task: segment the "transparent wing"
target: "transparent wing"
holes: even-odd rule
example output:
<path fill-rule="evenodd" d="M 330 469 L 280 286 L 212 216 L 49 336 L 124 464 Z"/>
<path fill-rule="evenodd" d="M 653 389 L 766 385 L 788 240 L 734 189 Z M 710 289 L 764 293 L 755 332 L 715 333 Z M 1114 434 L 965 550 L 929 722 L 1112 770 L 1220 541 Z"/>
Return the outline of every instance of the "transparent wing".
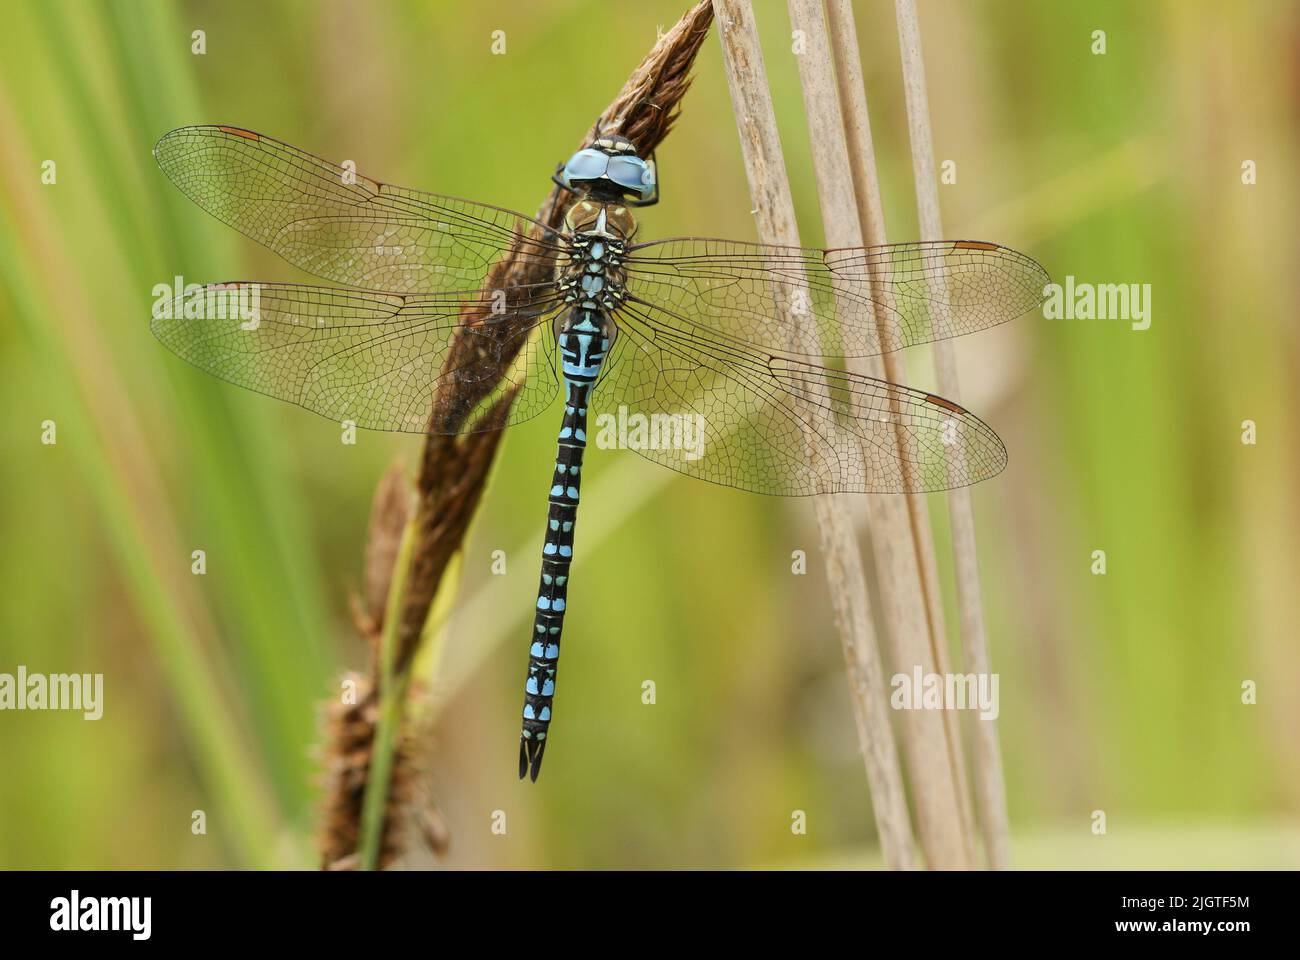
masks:
<path fill-rule="evenodd" d="M 436 390 L 450 377 L 469 388 L 447 392 L 466 408 L 448 411 L 459 432 L 475 432 L 477 417 L 508 390 L 518 390 L 506 422 L 513 424 L 531 419 L 551 404 L 559 388 L 553 361 L 553 339 L 545 319 L 560 303 L 549 296 L 509 312 L 492 314 L 493 301 L 478 292 L 435 295 L 401 295 L 293 284 L 231 283 L 195 287 L 181 297 L 156 302 L 151 328 L 161 343 L 194 366 L 230 382 L 298 405 L 338 422 L 350 421 L 369 429 L 426 433 Z M 500 383 L 487 383 L 505 360 L 512 364 Z M 463 317 L 491 317 L 466 324 Z M 470 338 L 453 348 L 455 337 Z"/>
<path fill-rule="evenodd" d="M 491 265 L 518 246 L 519 256 L 532 258 L 551 268 L 563 252 L 556 233 L 537 221 L 506 209 L 384 184 L 260 134 L 230 126 L 192 126 L 171 131 L 159 140 L 153 152 L 163 172 L 189 197 L 214 216 L 316 276 L 348 285 L 397 292 L 449 292 L 479 287 Z"/>
<path fill-rule="evenodd" d="M 1033 310 L 1042 303 L 1049 276 L 1036 261 L 1007 247 L 976 241 L 917 242 L 858 248 L 822 249 L 777 246 L 702 238 L 680 238 L 635 245 L 627 258 L 628 294 L 665 308 L 664 323 L 683 335 L 695 333 L 802 355 L 864 357 L 982 330 Z M 794 320 L 818 332 L 821 349 L 797 349 L 790 340 Z"/>
<path fill-rule="evenodd" d="M 850 372 L 826 368 L 797 357 L 779 355 L 683 329 L 683 320 L 656 305 L 629 301 L 617 310 L 618 332 L 605 371 L 591 395 L 597 446 L 628 446 L 650 460 L 696 478 L 764 494 L 796 496 L 840 492 L 892 493 L 939 490 L 971 484 L 998 474 L 1006 465 L 1006 451 L 996 434 L 974 415 L 942 398 Z"/>

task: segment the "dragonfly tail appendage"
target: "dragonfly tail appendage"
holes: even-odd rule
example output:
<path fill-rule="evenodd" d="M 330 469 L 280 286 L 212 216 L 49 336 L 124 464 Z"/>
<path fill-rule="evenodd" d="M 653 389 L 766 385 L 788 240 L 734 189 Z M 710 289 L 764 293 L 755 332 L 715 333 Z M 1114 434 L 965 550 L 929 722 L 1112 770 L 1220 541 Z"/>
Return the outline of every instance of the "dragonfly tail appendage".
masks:
<path fill-rule="evenodd" d="M 568 579 L 573 553 L 573 542 L 586 437 L 588 395 L 599 370 L 608 342 L 598 329 L 585 327 L 582 320 L 571 330 L 561 335 L 566 391 L 565 413 L 558 439 L 557 458 L 549 500 L 548 522 L 544 541 L 541 574 L 526 682 L 519 764 L 519 778 L 529 775 L 534 782 L 540 770 L 551 718 L 562 629 L 567 600 Z"/>
<path fill-rule="evenodd" d="M 522 779 L 529 774 L 531 768 L 531 779 L 535 783 L 540 768 L 545 746 L 545 740 L 530 739 L 526 735 L 521 738 L 519 762 L 519 778 Z"/>

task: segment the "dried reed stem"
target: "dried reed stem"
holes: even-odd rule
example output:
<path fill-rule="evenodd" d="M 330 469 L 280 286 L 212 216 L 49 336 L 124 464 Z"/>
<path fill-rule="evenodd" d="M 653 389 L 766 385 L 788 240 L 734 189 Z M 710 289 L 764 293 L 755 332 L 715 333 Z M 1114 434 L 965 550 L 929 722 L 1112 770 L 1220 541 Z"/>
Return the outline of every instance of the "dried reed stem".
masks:
<path fill-rule="evenodd" d="M 882 200 L 873 147 L 866 95 L 851 0 L 827 0 L 826 10 L 848 153 L 864 244 L 881 245 L 888 242 Z M 932 654 L 941 674 L 950 670 L 944 609 L 927 499 L 923 493 L 905 494 L 912 538 L 921 574 L 922 591 L 926 606 Z M 959 794 L 965 832 L 968 839 L 973 836 L 973 818 L 957 713 L 945 710 L 944 715 L 950 758 Z M 902 356 L 895 352 L 882 355 L 885 378 L 901 385 L 908 385 L 907 369 Z M 888 294 L 881 289 L 873 295 L 883 303 Z"/>
<path fill-rule="evenodd" d="M 814 497 L 814 507 L 827 564 L 827 577 L 846 665 L 858 734 L 884 858 L 892 869 L 912 869 L 915 865 L 911 827 L 885 697 L 886 684 L 872 621 L 865 575 L 853 528 L 852 505 L 844 495 Z M 795 214 L 757 32 L 748 0 L 714 0 L 728 79 L 761 239 L 780 244 L 799 245 Z M 791 335 L 809 340 L 816 337 L 812 329 L 796 329 Z"/>
<path fill-rule="evenodd" d="M 515 393 L 506 390 L 477 422 L 466 424 L 469 413 L 501 384 L 523 342 L 517 322 L 484 323 L 486 316 L 467 311 L 461 318 L 464 325 L 476 324 L 476 336 L 458 335 L 448 353 L 444 368 L 464 370 L 467 375 L 448 379 L 435 396 L 417 478 L 410 567 L 401 578 L 401 595 L 396 597 L 390 684 L 382 684 L 383 670 L 377 640 L 385 628 L 384 618 L 372 607 L 358 625 L 376 650 L 364 701 L 344 711 L 348 721 L 337 725 L 339 739 L 331 743 L 326 763 L 330 784 L 322 843 L 325 866 L 351 861 L 368 792 L 385 811 L 379 866 L 389 862 L 400 848 L 397 812 L 387 799 L 390 783 L 372 782 L 369 771 L 385 767 L 375 755 L 377 725 L 384 712 L 377 703 L 386 690 L 403 691 L 435 597 L 451 560 L 459 550 L 484 488 Z M 599 129 L 628 136 L 644 154 L 652 153 L 670 131 L 690 82 L 690 68 L 713 20 L 709 0 L 701 0 L 661 37 L 578 146 L 585 146 Z M 540 259 L 522 256 L 523 242 L 491 269 L 482 287 L 485 292 L 526 290 L 548 279 L 549 268 Z M 569 193 L 553 187 L 536 218 L 552 229 L 561 225 Z M 399 732 L 391 782 L 394 786 L 410 779 L 402 764 L 404 739 Z M 367 573 L 367 596 L 373 598 L 377 590 Z M 492 348 L 484 345 L 485 332 L 498 338 Z M 392 572 L 379 580 L 392 584 Z M 474 432 L 456 432 L 472 425 Z"/>
<path fill-rule="evenodd" d="M 896 7 L 921 240 L 939 240 L 943 237 L 921 43 L 915 0 L 896 0 Z M 963 654 L 966 670 L 982 675 L 990 671 L 979 574 L 972 503 L 968 489 L 963 487 L 948 492 Z M 1009 832 L 1001 757 L 995 721 L 981 717 L 974 721 L 976 795 L 982 833 L 991 868 L 1004 870 L 1010 867 Z M 950 400 L 961 402 L 954 347 L 950 341 L 936 341 L 933 353 L 939 391 Z"/>
<path fill-rule="evenodd" d="M 849 165 L 844 128 L 837 99 L 837 83 L 820 0 L 789 0 L 790 21 L 805 45 L 804 52 L 796 56 L 808 120 L 826 241 L 830 247 L 857 247 L 863 244 L 863 231 L 856 215 L 855 185 Z M 941 638 L 934 635 L 908 497 L 871 497 L 867 505 L 886 626 L 896 670 L 908 672 L 918 663 L 926 673 L 940 667 Z M 973 857 L 962 807 L 964 792 L 958 775 L 960 760 L 953 755 L 957 737 L 949 735 L 944 714 L 909 710 L 901 717 L 905 751 L 922 850 L 930 867 L 948 869 L 969 868 Z M 877 378 L 886 378 L 886 366 L 879 357 L 848 360 L 848 370 Z"/>
<path fill-rule="evenodd" d="M 826 13 L 834 56 L 839 100 L 863 241 L 868 245 L 881 245 L 888 242 L 856 31 L 850 0 L 827 0 Z M 941 674 L 951 670 L 943 605 L 927 499 L 924 494 L 912 493 L 904 496 L 927 616 L 931 655 Z M 947 710 L 943 713 L 949 758 L 958 795 L 969 859 L 974 864 L 972 812 L 957 713 Z M 906 386 L 908 380 L 906 365 L 899 353 L 886 353 L 881 358 L 886 379 Z M 882 289 L 873 294 L 880 302 L 887 302 L 888 292 Z"/>

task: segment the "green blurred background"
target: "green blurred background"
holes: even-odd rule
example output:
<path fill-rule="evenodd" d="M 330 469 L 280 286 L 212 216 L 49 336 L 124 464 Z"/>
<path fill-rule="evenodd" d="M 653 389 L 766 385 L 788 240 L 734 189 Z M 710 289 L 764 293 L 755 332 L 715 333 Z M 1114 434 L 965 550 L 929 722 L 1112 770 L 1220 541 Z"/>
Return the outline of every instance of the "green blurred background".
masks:
<path fill-rule="evenodd" d="M 93 723 L 69 713 L 0 713 L 0 867 L 170 868 L 313 865 L 319 707 L 344 669 L 367 664 L 348 618 L 375 481 L 395 456 L 414 462 L 419 440 L 371 433 L 344 447 L 336 424 L 201 375 L 156 344 L 147 327 L 156 282 L 309 278 L 193 207 L 154 167 L 151 144 L 172 127 L 213 121 L 256 129 L 381 179 L 533 212 L 551 173 L 685 2 L 270 3 L 20 2 L 8 4 L 0 51 L 0 402 L 7 411 L 0 521 L 0 671 L 104 672 L 105 717 Z M 921 2 L 937 157 L 956 162 L 957 183 L 942 188 L 946 232 L 1026 250 L 1060 280 L 1152 284 L 1153 324 L 1026 318 L 960 343 L 964 402 L 1000 431 L 1012 455 L 1008 471 L 975 491 L 993 667 L 1001 674 L 1001 721 L 1015 862 L 1022 866 L 1300 866 L 1300 679 L 1295 414 L 1300 13 L 1293 4 Z M 416 848 L 408 864 L 471 867 L 875 866 L 880 862 L 810 503 L 753 496 L 683 478 L 623 452 L 592 452 L 554 747 L 537 786 L 515 780 L 519 698 L 555 425 L 543 418 L 510 431 L 471 537 L 431 691 L 441 708 L 431 759 L 431 792 L 453 835 L 442 862 Z M 709 38 L 678 128 L 659 152 L 666 202 L 642 216 L 643 235 L 755 236 L 717 38 Z M 892 3 L 870 1 L 856 9 L 891 240 L 917 235 Z M 816 195 L 785 4 L 760 1 L 758 15 L 806 243 L 820 242 Z M 910 359 L 915 383 L 932 384 L 924 350 Z M 947 556 L 944 498 L 935 498 L 940 555 Z M 809 576 L 790 575 L 791 551 L 809 551 Z M 1107 811 L 1108 835 L 1091 835 L 1091 811 Z M 808 812 L 808 835 L 791 834 L 793 809 Z M 207 551 L 207 575 L 190 574 L 192 550 Z M 508 575 L 490 575 L 494 550 L 506 551 Z M 1258 705 L 1240 703 L 1244 680 L 1258 683 Z M 202 809 L 209 833 L 191 835 L 190 812 Z M 1241 443 L 1242 420 L 1256 421 L 1258 444 Z M 207 54 L 190 53 L 193 30 L 206 30 Z M 1091 574 L 1092 551 L 1106 551 L 1107 575 Z M 643 680 L 657 682 L 657 704 L 641 704 Z M 1258 185 L 1241 184 L 1245 160 L 1258 164 Z M 44 420 L 57 423 L 57 445 L 40 443 Z M 494 810 L 507 812 L 507 835 L 490 832 Z M 44 160 L 57 163 L 57 184 L 40 183 Z M 1107 54 L 1092 54 L 1093 30 L 1106 31 Z M 494 30 L 506 31 L 506 54 L 490 53 Z"/>

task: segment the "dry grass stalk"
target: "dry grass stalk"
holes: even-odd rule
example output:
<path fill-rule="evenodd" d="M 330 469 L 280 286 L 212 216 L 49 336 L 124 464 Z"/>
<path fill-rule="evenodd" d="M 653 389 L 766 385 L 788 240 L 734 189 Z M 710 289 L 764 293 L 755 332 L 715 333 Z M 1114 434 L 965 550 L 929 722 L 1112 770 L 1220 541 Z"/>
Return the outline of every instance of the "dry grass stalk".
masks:
<path fill-rule="evenodd" d="M 412 511 L 412 495 L 401 459 L 392 463 L 377 485 L 373 499 L 364 556 L 362 595 L 354 598 L 353 615 L 358 631 L 375 645 L 382 623 L 382 618 L 403 533 Z"/>
<path fill-rule="evenodd" d="M 888 243 L 866 97 L 851 0 L 828 0 L 826 10 L 848 154 L 864 244 L 879 245 Z M 914 493 L 905 496 L 927 613 L 932 653 L 940 673 L 950 672 L 946 624 L 927 496 Z M 958 789 L 966 835 L 969 839 L 974 833 L 968 782 L 957 714 L 947 710 L 944 715 L 951 762 Z M 906 365 L 900 353 L 885 353 L 881 358 L 886 379 L 904 386 L 908 381 Z M 883 300 L 888 295 L 882 290 L 875 295 Z"/>
<path fill-rule="evenodd" d="M 446 367 L 468 370 L 435 396 L 417 478 L 411 562 L 402 583 L 392 668 L 396 689 L 402 689 L 421 641 L 430 610 L 450 561 L 458 553 L 485 486 L 514 393 L 506 390 L 473 425 L 475 432 L 456 434 L 477 405 L 491 395 L 504 378 L 519 349 L 484 349 L 483 331 L 492 331 L 500 344 L 523 342 L 511 321 L 488 323 L 488 316 L 465 311 L 463 325 L 476 325 L 479 336 L 458 336 L 447 354 Z M 691 81 L 690 68 L 713 20 L 709 0 L 701 0 L 658 41 L 578 146 L 589 144 L 597 129 L 621 133 L 636 143 L 643 154 L 651 154 L 669 133 Z M 377 765 L 374 749 L 379 714 L 380 660 L 377 651 L 363 700 L 340 714 L 332 725 L 327 765 L 330 781 L 322 841 L 324 864 L 353 865 L 360 827 L 370 768 Z M 549 268 L 517 249 L 493 267 L 483 285 L 484 292 L 520 290 L 549 279 Z M 403 803 L 402 786 L 411 781 L 410 737 L 399 737 L 389 785 L 376 785 Z M 389 862 L 402 845 L 400 804 L 385 801 L 380 863 Z M 536 218 L 551 228 L 561 225 L 569 194 L 555 187 L 540 208 Z M 362 634 L 375 643 L 384 625 L 367 576 L 367 618 L 357 622 Z M 492 298 L 482 297 L 483 311 Z M 384 554 L 378 546 L 368 554 Z"/>
<path fill-rule="evenodd" d="M 872 621 L 865 575 L 853 528 L 852 506 L 845 496 L 817 496 L 813 502 L 827 564 L 827 578 L 845 658 L 856 723 L 884 858 L 892 869 L 909 869 L 915 866 L 911 828 L 885 697 L 886 684 Z M 759 42 L 749 3 L 744 0 L 715 0 L 726 68 L 761 239 L 791 246 L 799 243 L 793 205 Z M 814 337 L 813 330 L 792 330 L 794 336 Z"/>
<path fill-rule="evenodd" d="M 888 243 L 856 31 L 850 0 L 828 0 L 826 9 L 846 144 L 863 241 L 869 246 Z M 951 670 L 942 597 L 926 495 L 913 493 L 904 497 L 926 613 L 931 655 L 939 673 L 947 673 Z M 958 796 L 969 862 L 975 861 L 972 839 L 974 831 L 967 775 L 957 714 L 951 711 L 943 712 L 947 751 Z M 900 353 L 887 353 L 881 357 L 885 379 L 904 385 L 908 384 L 906 365 Z M 881 289 L 874 295 L 883 302 L 889 294 Z"/>
<path fill-rule="evenodd" d="M 830 247 L 857 247 L 863 244 L 863 229 L 856 215 L 855 183 L 850 168 L 829 40 L 820 0 L 788 0 L 792 27 L 800 31 L 807 49 L 796 57 L 809 127 L 826 240 Z M 908 497 L 871 497 L 867 505 L 885 618 L 895 669 L 908 672 L 918 663 L 926 673 L 943 669 L 942 636 L 936 637 L 927 601 L 921 558 Z M 928 865 L 945 869 L 969 868 L 973 860 L 970 832 L 963 815 L 965 795 L 955 724 L 948 730 L 947 715 L 910 710 L 902 716 L 902 730 L 920 841 Z M 849 370 L 877 378 L 888 378 L 887 367 L 880 357 L 848 360 Z"/>
<path fill-rule="evenodd" d="M 896 6 L 921 240 L 939 240 L 943 237 L 923 60 L 915 0 L 896 0 Z M 963 656 L 966 670 L 986 675 L 990 670 L 977 557 L 973 508 L 968 488 L 958 488 L 948 492 Z M 976 792 L 981 828 L 990 865 L 994 869 L 1010 868 L 1009 831 L 1001 757 L 995 721 L 982 718 L 974 721 L 975 768 Z M 933 353 L 938 385 L 943 396 L 960 403 L 960 392 L 952 341 L 937 341 Z"/>
<path fill-rule="evenodd" d="M 379 709 L 379 699 L 374 694 L 374 679 L 370 676 L 350 672 L 342 679 L 352 685 L 356 693 L 354 703 L 330 702 L 326 712 L 326 733 L 329 751 L 326 763 L 329 786 L 323 818 L 321 856 L 323 869 L 354 869 L 359 863 L 358 851 L 361 833 L 362 811 Z M 403 738 L 395 750 L 377 863 L 381 869 L 391 865 L 405 850 L 407 839 L 405 814 L 413 798 L 420 758 L 419 745 L 411 738 Z"/>
<path fill-rule="evenodd" d="M 329 870 L 354 869 L 358 863 L 361 818 L 379 705 L 375 691 L 380 641 L 388 595 L 403 534 L 411 516 L 412 496 L 402 463 L 395 460 L 381 478 L 373 498 L 366 543 L 361 596 L 352 595 L 352 614 L 355 627 L 372 651 L 368 674 L 351 672 L 341 679 L 341 687 L 352 692 L 348 699 L 328 701 L 325 717 L 327 751 L 324 762 L 327 785 L 321 840 L 322 867 Z M 388 866 L 399 856 L 404 845 L 401 811 L 410 800 L 417 753 L 409 741 L 397 747 L 378 859 L 380 868 Z"/>

